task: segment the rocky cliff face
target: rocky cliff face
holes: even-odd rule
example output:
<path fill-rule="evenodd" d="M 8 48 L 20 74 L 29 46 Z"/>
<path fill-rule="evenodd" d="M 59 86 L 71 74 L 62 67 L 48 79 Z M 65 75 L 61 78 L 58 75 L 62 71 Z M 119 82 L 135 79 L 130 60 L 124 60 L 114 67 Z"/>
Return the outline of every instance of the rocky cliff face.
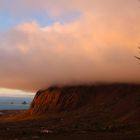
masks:
<path fill-rule="evenodd" d="M 33 114 L 35 113 L 40 114 L 50 112 L 54 112 L 71 111 L 77 109 L 88 104 L 91 98 L 91 96 L 93 96 L 95 95 L 91 93 L 93 89 L 93 87 L 85 86 L 69 86 L 65 87 L 51 87 L 46 90 L 42 91 L 43 90 L 38 91 L 31 105 L 31 110 Z"/>
<path fill-rule="evenodd" d="M 45 90 L 41 90 L 37 92 L 35 97 L 33 101 L 32 102 L 30 109 L 30 114 L 34 115 L 45 114 L 53 112 L 66 112 L 81 111 L 81 115 L 84 114 L 91 114 L 104 117 L 106 116 L 110 116 L 114 119 L 119 119 L 123 121 L 130 121 L 132 120 L 139 121 L 140 111 L 140 85 L 130 84 L 110 84 L 110 85 L 82 86 L 75 86 L 55 87 L 51 87 Z"/>

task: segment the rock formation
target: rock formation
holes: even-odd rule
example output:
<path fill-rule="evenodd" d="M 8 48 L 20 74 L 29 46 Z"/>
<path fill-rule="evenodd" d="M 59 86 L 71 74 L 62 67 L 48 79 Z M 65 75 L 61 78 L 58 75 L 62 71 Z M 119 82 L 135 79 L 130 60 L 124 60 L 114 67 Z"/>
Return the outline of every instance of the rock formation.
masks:
<path fill-rule="evenodd" d="M 110 116 L 114 119 L 119 119 L 123 121 L 139 121 L 140 111 L 140 85 L 132 84 L 107 84 L 105 85 L 90 85 L 72 86 L 56 87 L 58 86 L 51 87 L 45 90 L 39 90 L 33 100 L 30 109 L 30 114 L 32 115 L 36 115 L 52 113 L 66 112 L 81 111 L 81 115 L 86 114 L 93 114 L 98 116 L 102 116 L 103 118 L 106 116 Z"/>

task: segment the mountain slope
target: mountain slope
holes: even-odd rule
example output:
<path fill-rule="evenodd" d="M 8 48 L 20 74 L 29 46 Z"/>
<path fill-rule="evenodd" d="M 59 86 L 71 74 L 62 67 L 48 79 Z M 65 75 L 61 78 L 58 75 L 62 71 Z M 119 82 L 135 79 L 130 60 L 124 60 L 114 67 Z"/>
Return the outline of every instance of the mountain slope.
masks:
<path fill-rule="evenodd" d="M 107 122 L 108 121 L 112 121 L 116 120 L 122 122 L 136 122 L 140 121 L 140 85 L 132 84 L 109 84 L 107 85 L 91 85 L 73 86 L 55 87 L 51 87 L 46 90 L 38 91 L 31 105 L 31 107 L 29 111 L 31 115 L 38 115 L 54 113 L 69 112 L 67 113 L 75 112 L 79 112 L 80 116 L 85 116 L 88 118 L 90 115 L 92 119 L 97 121 L 99 119 Z"/>

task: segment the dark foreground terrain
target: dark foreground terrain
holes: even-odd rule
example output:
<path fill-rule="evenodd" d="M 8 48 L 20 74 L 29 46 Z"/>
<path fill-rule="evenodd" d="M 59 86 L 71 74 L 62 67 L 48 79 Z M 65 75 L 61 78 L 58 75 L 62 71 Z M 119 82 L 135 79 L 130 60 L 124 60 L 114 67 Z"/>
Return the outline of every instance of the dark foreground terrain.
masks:
<path fill-rule="evenodd" d="M 132 125 L 134 126 L 124 124 L 122 125 L 114 126 L 106 127 L 99 124 L 91 124 L 94 123 L 90 120 L 85 120 L 84 118 L 80 120 L 76 117 L 75 120 L 71 120 L 73 117 L 70 115 L 77 115 L 75 114 L 58 114 L 54 114 L 51 116 L 44 116 L 37 118 L 26 118 L 25 120 L 21 120 L 20 115 L 13 116 L 13 112 L 18 113 L 18 111 L 13 111 L 8 112 L 5 116 L 1 117 L 0 128 L 0 140 L 29 140 L 33 139 L 52 140 L 72 140 L 70 139 L 77 140 L 139 140 L 140 138 L 140 131 L 139 126 L 138 124 Z M 21 110 L 20 113 L 22 112 Z"/>
<path fill-rule="evenodd" d="M 28 140 L 32 139 L 53 140 L 62 140 L 64 139 L 69 140 L 73 139 L 88 140 L 140 140 L 140 85 L 131 84 L 114 84 L 110 85 L 83 86 L 52 87 L 46 90 L 42 90 L 38 91 L 33 101 L 29 110 L 15 111 L 1 111 L 0 122 L 0 140 Z"/>

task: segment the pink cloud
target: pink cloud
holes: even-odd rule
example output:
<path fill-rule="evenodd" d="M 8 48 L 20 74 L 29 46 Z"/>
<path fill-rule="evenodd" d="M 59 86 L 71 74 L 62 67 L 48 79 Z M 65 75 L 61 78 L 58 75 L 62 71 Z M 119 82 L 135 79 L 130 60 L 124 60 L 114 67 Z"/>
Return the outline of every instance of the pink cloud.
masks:
<path fill-rule="evenodd" d="M 139 41 L 140 36 L 139 17 L 138 11 L 132 9 L 137 7 L 134 1 L 129 0 L 126 6 L 124 2 L 116 1 L 111 1 L 103 0 L 102 3 L 97 1 L 98 0 L 92 1 L 88 0 L 82 4 L 79 1 L 68 3 L 60 1 L 59 5 L 54 5 L 59 12 L 60 16 L 68 6 L 70 10 L 78 9 L 84 14 L 74 22 L 64 24 L 60 24 L 59 21 L 50 26 L 42 27 L 35 21 L 28 23 L 21 24 L 14 29 L 4 33 L 0 33 L 0 68 L 1 66 L 0 75 L 0 87 L 11 88 L 26 90 L 34 90 L 54 84 L 75 84 L 101 82 L 140 82 L 139 72 L 140 68 L 137 61 L 133 56 L 137 54 L 137 49 L 136 47 Z M 46 8 L 50 4 L 53 12 L 53 7 L 54 1 L 40 1 L 40 3 L 34 4 L 32 0 L 28 1 L 24 0 L 22 4 L 22 7 L 29 6 L 35 9 L 38 8 Z M 46 2 L 50 2 L 47 6 Z M 65 8 L 61 10 L 62 6 Z"/>

